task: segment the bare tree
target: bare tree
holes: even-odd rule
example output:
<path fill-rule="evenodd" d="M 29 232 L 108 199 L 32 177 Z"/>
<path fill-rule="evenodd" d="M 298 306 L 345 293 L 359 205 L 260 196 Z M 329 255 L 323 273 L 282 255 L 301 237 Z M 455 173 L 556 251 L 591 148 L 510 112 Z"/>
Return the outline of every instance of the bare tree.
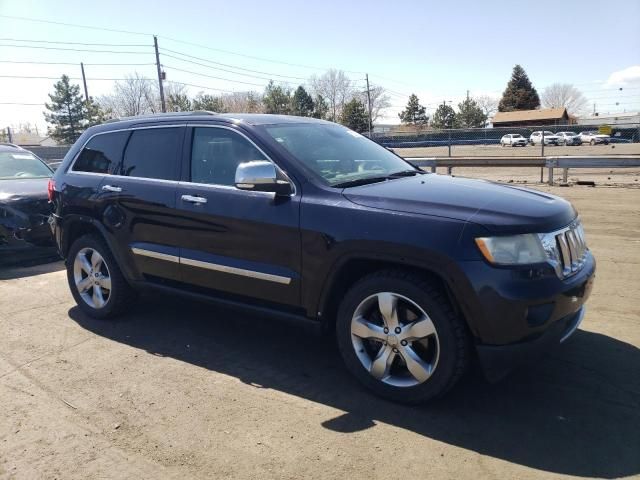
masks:
<path fill-rule="evenodd" d="M 568 113 L 574 115 L 582 113 L 586 110 L 587 104 L 587 98 L 577 88 L 570 84 L 559 83 L 555 83 L 546 88 L 542 94 L 542 105 L 546 108 L 566 108 Z"/>
<path fill-rule="evenodd" d="M 142 76 L 136 72 L 132 75 L 125 76 L 125 80 L 116 82 L 112 94 L 103 96 L 99 98 L 98 102 L 101 107 L 110 114 L 116 116 L 135 116 L 150 113 L 154 113 L 158 111 L 158 104 L 156 90 L 154 86 L 154 82 L 147 78 Z"/>
<path fill-rule="evenodd" d="M 224 107 L 225 111 L 236 113 L 263 113 L 262 99 L 261 94 L 254 92 L 235 92 L 221 96 L 221 100 Z"/>
<path fill-rule="evenodd" d="M 472 98 L 483 112 L 487 119 L 490 119 L 498 110 L 499 99 L 488 95 L 483 95 Z"/>
<path fill-rule="evenodd" d="M 371 108 L 371 113 L 372 123 L 374 123 L 381 117 L 383 110 L 390 107 L 390 98 L 386 93 L 385 87 L 375 86 L 370 88 Z M 357 98 L 367 107 L 367 93 L 365 89 L 364 91 L 358 93 Z"/>
<path fill-rule="evenodd" d="M 330 69 L 320 77 L 314 76 L 309 79 L 314 96 L 321 95 L 327 103 L 329 108 L 329 120 L 336 122 L 340 117 L 343 108 L 346 103 L 354 97 L 354 88 L 351 80 L 340 70 Z"/>

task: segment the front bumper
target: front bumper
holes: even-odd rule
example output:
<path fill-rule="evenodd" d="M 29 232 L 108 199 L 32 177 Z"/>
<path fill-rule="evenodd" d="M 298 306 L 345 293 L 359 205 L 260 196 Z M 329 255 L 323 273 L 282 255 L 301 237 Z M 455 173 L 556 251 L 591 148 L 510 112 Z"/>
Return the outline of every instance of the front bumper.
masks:
<path fill-rule="evenodd" d="M 595 277 L 595 259 L 588 251 L 581 270 L 568 278 L 560 279 L 551 269 L 539 268 L 496 268 L 484 262 L 466 262 L 465 272 L 475 291 L 475 296 L 471 311 L 470 326 L 476 338 L 476 349 L 485 374 L 489 380 L 498 380 L 521 363 L 542 352 L 552 345 L 560 343 L 571 335 L 581 320 L 584 313 L 584 305 L 591 293 Z"/>

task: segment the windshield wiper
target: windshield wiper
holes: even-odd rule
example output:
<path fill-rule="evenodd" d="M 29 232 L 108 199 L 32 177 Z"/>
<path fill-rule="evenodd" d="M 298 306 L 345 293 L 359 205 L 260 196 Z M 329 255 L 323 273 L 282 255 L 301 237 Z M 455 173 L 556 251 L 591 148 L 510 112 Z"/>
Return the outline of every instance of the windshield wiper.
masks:
<path fill-rule="evenodd" d="M 389 176 L 380 176 L 378 177 L 369 177 L 356 179 L 343 182 L 332 185 L 333 187 L 340 188 L 345 188 L 359 186 L 374 183 L 385 181 L 389 179 Z"/>
<path fill-rule="evenodd" d="M 404 177 L 417 175 L 426 173 L 420 170 L 404 170 L 402 171 L 396 172 L 389 175 L 388 174 L 388 178 L 391 178 Z"/>
<path fill-rule="evenodd" d="M 426 173 L 419 170 L 405 170 L 397 172 L 388 175 L 382 176 L 371 177 L 356 179 L 332 185 L 333 187 L 340 188 L 345 188 L 358 186 L 404 177 L 412 176 L 421 174 Z"/>

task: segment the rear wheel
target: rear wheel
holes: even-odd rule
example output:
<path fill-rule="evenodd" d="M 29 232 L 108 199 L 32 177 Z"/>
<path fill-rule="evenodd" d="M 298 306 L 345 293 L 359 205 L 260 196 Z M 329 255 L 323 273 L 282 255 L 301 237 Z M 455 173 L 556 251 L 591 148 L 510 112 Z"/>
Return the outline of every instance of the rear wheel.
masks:
<path fill-rule="evenodd" d="M 596 142 L 593 138 L 590 142 L 590 145 L 593 146 L 597 143 Z"/>
<path fill-rule="evenodd" d="M 70 289 L 78 306 L 87 314 L 95 318 L 109 318 L 114 317 L 123 312 L 135 298 L 135 292 L 125 280 L 109 248 L 103 240 L 93 235 L 86 235 L 77 239 L 71 246 L 67 260 L 67 276 Z"/>
<path fill-rule="evenodd" d="M 448 301 L 439 289 L 421 277 L 408 272 L 391 270 L 374 273 L 364 278 L 355 284 L 346 295 L 339 309 L 336 329 L 339 347 L 348 370 L 362 383 L 380 396 L 404 403 L 419 403 L 443 394 L 453 386 L 465 371 L 469 356 L 469 341 L 467 332 L 462 320 L 455 314 Z"/>

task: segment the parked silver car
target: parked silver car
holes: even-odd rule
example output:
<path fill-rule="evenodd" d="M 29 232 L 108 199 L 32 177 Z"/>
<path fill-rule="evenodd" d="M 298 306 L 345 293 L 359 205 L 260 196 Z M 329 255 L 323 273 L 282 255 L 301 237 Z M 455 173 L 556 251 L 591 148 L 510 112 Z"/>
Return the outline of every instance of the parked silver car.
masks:
<path fill-rule="evenodd" d="M 569 145 L 573 146 L 578 145 L 582 145 L 582 141 L 580 135 L 573 132 L 559 132 L 555 134 L 558 138 L 558 144 L 567 146 Z"/>
<path fill-rule="evenodd" d="M 610 142 L 610 136 L 603 134 L 599 134 L 595 131 L 585 131 L 580 133 L 581 141 L 585 143 L 589 143 L 590 145 L 603 144 L 608 145 Z"/>

